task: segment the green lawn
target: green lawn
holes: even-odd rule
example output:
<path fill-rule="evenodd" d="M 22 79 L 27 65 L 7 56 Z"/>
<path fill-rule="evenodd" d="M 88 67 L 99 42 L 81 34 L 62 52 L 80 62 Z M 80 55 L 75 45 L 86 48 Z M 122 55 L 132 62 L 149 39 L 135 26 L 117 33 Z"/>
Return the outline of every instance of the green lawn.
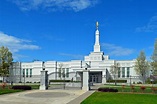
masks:
<path fill-rule="evenodd" d="M 130 86 L 126 86 L 123 88 L 122 89 L 122 85 L 116 85 L 118 86 L 112 85 L 104 85 L 104 87 L 106 87 L 110 88 L 108 87 L 118 89 L 118 92 L 132 92 L 131 87 Z M 144 91 L 144 93 L 152 93 L 152 86 L 145 86 L 146 88 Z M 134 90 L 132 91 L 137 92 L 143 92 L 140 88 L 140 86 L 134 86 Z M 155 87 L 156 87 L 156 86 L 155 85 Z"/>
<path fill-rule="evenodd" d="M 7 89 L 0 89 L 0 95 L 5 94 L 18 92 L 21 92 L 23 90 L 19 90 Z"/>
<path fill-rule="evenodd" d="M 11 89 L 12 86 L 9 85 L 9 86 L 6 86 L 4 89 L 0 86 L 0 95 L 5 94 L 13 93 L 18 92 L 25 91 L 23 90 L 15 90 Z M 32 91 L 34 89 L 39 89 L 39 85 L 28 85 L 32 87 Z M 9 89 L 8 87 L 10 86 L 10 87 Z"/>
<path fill-rule="evenodd" d="M 115 93 L 99 92 L 94 92 L 94 93 L 82 102 L 81 104 L 157 104 L 157 95 L 155 94 L 141 94 L 125 93 Z"/>

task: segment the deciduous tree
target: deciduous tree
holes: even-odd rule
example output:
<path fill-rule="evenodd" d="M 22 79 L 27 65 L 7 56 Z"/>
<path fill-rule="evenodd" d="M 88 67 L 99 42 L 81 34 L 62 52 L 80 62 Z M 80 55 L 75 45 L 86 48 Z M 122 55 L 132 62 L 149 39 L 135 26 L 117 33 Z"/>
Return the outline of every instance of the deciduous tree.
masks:
<path fill-rule="evenodd" d="M 149 64 L 147 60 L 146 61 L 146 57 L 144 51 L 141 51 L 139 55 L 136 60 L 135 65 L 135 71 L 138 72 L 136 73 L 142 77 L 142 80 L 144 84 L 145 82 L 146 76 L 148 72 L 149 68 Z"/>
<path fill-rule="evenodd" d="M 2 46 L 1 48 L 0 46 L 0 74 L 3 78 L 3 83 L 4 81 L 4 77 L 6 77 L 9 73 L 9 68 L 12 63 L 13 59 L 12 56 L 12 54 L 7 47 Z"/>

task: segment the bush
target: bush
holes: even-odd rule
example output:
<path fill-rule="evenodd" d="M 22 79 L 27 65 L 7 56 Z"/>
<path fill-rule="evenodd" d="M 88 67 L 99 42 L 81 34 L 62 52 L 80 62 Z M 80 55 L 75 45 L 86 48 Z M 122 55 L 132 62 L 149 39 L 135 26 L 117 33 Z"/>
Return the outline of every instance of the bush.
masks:
<path fill-rule="evenodd" d="M 145 86 L 141 86 L 140 88 L 142 91 L 143 93 L 146 88 Z"/>
<path fill-rule="evenodd" d="M 138 83 L 137 81 L 137 84 L 141 84 L 143 83 L 139 81 Z"/>
<path fill-rule="evenodd" d="M 17 86 L 13 86 L 12 89 L 17 90 L 15 89 L 22 90 L 31 90 L 32 89 L 31 86 L 23 85 L 15 85 Z"/>
<path fill-rule="evenodd" d="M 22 83 L 20 80 L 19 83 Z"/>
<path fill-rule="evenodd" d="M 127 80 L 116 80 L 117 83 L 127 83 Z M 115 83 L 115 80 L 107 80 L 108 83 Z"/>
<path fill-rule="evenodd" d="M 131 85 L 130 88 L 132 92 L 134 92 L 135 86 L 133 85 Z"/>
<path fill-rule="evenodd" d="M 70 82 L 72 80 L 51 80 L 48 82 Z"/>
<path fill-rule="evenodd" d="M 109 88 L 98 88 L 98 91 L 105 92 L 118 92 L 118 90 L 117 89 Z"/>

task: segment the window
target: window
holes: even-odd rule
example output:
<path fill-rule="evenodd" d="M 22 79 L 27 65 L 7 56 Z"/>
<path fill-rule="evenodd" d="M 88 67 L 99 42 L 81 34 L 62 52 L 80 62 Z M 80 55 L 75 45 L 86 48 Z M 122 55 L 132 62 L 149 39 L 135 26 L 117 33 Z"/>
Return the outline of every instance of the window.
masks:
<path fill-rule="evenodd" d="M 63 70 L 62 77 L 65 78 L 65 68 L 61 69 Z"/>
<path fill-rule="evenodd" d="M 127 67 L 127 77 L 131 76 L 130 75 L 130 67 Z"/>
<path fill-rule="evenodd" d="M 118 67 L 118 78 L 120 78 L 120 73 L 121 75 L 120 71 L 120 67 Z"/>
<path fill-rule="evenodd" d="M 23 77 L 25 77 L 25 69 L 23 69 Z"/>
<path fill-rule="evenodd" d="M 58 72 L 60 78 L 61 76 L 61 68 L 59 68 L 59 74 Z"/>
<path fill-rule="evenodd" d="M 28 77 L 28 69 L 26 69 L 26 77 Z"/>
<path fill-rule="evenodd" d="M 125 67 L 122 67 L 122 77 L 125 77 Z"/>
<path fill-rule="evenodd" d="M 32 77 L 32 69 L 30 69 L 30 77 Z"/>
<path fill-rule="evenodd" d="M 69 68 L 67 68 L 66 71 L 66 76 L 68 79 L 69 75 Z"/>

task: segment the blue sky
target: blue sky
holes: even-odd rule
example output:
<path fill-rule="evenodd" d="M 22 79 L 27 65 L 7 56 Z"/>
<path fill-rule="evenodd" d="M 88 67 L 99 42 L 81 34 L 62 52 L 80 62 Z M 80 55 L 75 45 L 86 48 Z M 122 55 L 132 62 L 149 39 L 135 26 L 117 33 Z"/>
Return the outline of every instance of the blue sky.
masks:
<path fill-rule="evenodd" d="M 0 45 L 8 46 L 12 53 L 13 53 L 14 61 L 24 61 L 41 60 L 45 61 L 52 60 L 62 61 L 75 60 L 83 60 L 83 56 L 87 55 L 93 51 L 93 47 L 95 39 L 95 22 L 99 20 L 99 26 L 101 47 L 101 51 L 110 56 L 111 59 L 122 60 L 126 60 L 135 59 L 141 50 L 144 50 L 148 59 L 149 59 L 153 51 L 154 43 L 157 36 L 157 0 L 0 0 Z"/>

